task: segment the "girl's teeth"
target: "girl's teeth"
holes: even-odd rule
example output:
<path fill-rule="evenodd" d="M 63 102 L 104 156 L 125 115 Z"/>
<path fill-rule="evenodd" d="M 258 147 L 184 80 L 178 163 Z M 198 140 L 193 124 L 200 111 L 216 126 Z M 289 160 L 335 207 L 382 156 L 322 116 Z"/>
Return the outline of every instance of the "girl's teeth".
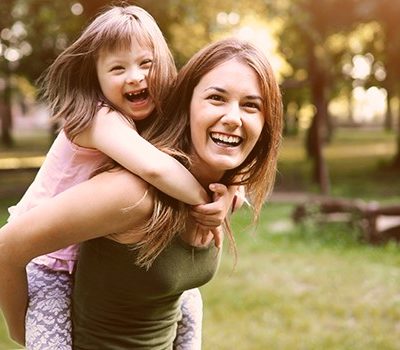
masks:
<path fill-rule="evenodd" d="M 143 90 L 135 92 L 131 92 L 125 93 L 125 95 L 128 100 L 132 102 L 140 100 L 142 100 L 146 99 L 148 95 L 147 90 L 148 89 L 143 89 Z"/>
<path fill-rule="evenodd" d="M 135 96 L 139 95 L 145 91 L 145 89 L 142 90 L 137 92 L 132 93 L 128 93 L 128 96 L 132 97 Z"/>

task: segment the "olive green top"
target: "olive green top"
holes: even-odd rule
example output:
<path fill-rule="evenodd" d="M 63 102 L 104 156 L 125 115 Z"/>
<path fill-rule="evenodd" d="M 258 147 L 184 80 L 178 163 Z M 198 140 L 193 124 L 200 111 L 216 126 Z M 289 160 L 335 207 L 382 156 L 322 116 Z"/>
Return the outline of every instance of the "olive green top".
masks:
<path fill-rule="evenodd" d="M 198 248 L 190 246 L 178 236 L 157 258 L 148 271 L 134 264 L 136 252 L 126 245 L 102 237 L 81 244 L 75 279 L 73 298 L 73 335 L 74 349 L 116 350 L 141 349 L 171 349 L 176 332 L 177 322 L 180 318 L 179 298 L 184 290 L 198 287 L 208 282 L 214 275 L 219 265 L 220 255 L 212 242 L 208 248 Z"/>

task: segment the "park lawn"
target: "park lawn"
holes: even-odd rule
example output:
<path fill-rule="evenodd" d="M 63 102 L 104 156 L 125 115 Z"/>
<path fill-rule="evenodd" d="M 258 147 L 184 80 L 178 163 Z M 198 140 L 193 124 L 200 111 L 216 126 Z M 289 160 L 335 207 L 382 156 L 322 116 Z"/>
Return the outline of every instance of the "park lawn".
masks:
<path fill-rule="evenodd" d="M 368 200 L 377 200 L 387 202 L 397 201 L 400 197 L 400 190 L 400 170 L 391 168 L 391 163 L 396 151 L 396 134 L 377 130 L 349 129 L 338 129 L 335 133 L 332 142 L 324 147 L 324 153 L 327 163 L 331 187 L 331 195 L 350 198 L 362 198 Z M 307 159 L 304 144 L 303 137 L 288 137 L 283 140 L 282 150 L 280 155 L 276 189 L 282 191 L 304 191 L 318 193 L 318 189 L 311 181 L 311 164 Z"/>
<path fill-rule="evenodd" d="M 0 311 L 0 349 L 3 350 L 7 350 L 16 349 L 21 348 L 9 339 L 7 335 L 7 329 L 3 318 Z M 4 224 L 5 223 L 8 216 L 7 207 L 11 205 L 11 203 L 15 203 L 15 202 L 17 198 L 14 198 L 10 199 L 0 199 L 0 226 Z"/>
<path fill-rule="evenodd" d="M 233 219 L 233 226 L 236 233 L 239 256 L 236 265 L 226 246 L 220 269 L 215 279 L 202 288 L 204 304 L 203 350 L 239 349 L 244 350 L 278 349 L 283 350 L 314 349 L 335 350 L 339 349 L 364 350 L 381 350 L 398 349 L 398 332 L 400 328 L 400 293 L 398 288 L 400 277 L 400 261 L 399 248 L 392 244 L 382 247 L 373 247 L 359 242 L 355 234 L 343 225 L 330 225 L 318 227 L 311 223 L 295 227 L 288 218 L 293 205 L 276 203 L 265 206 L 261 220 L 256 231 L 249 229 L 249 211 L 241 210 Z M 0 322 L 0 349 L 16 349 L 15 345 L 7 340 L 4 324 Z"/>
<path fill-rule="evenodd" d="M 13 136 L 14 144 L 12 148 L 6 147 L 0 143 L 0 161 L 5 158 L 16 157 L 22 157 L 43 156 L 48 150 L 52 142 L 53 138 L 49 131 L 45 130 L 36 130 L 31 132 L 27 131 L 16 133 L 15 132 Z"/>
<path fill-rule="evenodd" d="M 272 349 L 285 350 L 339 350 L 381 350 L 398 349 L 398 334 L 400 330 L 399 247 L 394 244 L 379 247 L 366 245 L 357 239 L 357 232 L 342 224 L 332 224 L 320 226 L 307 222 L 303 225 L 294 226 L 289 218 L 294 204 L 271 203 L 265 206 L 256 232 L 251 232 L 247 229 L 250 213 L 244 208 L 233 217 L 233 226 L 236 236 L 239 256 L 236 264 L 227 250 L 224 255 L 220 269 L 215 279 L 202 288 L 204 303 L 203 350 L 225 349 L 256 350 Z M 398 202 L 400 198 L 400 175 L 388 166 L 394 154 L 394 135 L 381 132 L 357 133 L 350 131 L 339 131 L 335 137 L 334 142 L 325 149 L 330 170 L 333 195 L 351 198 L 373 199 L 382 202 Z M 305 158 L 301 139 L 287 138 L 284 142 L 280 159 L 277 190 L 317 191 L 309 180 L 310 165 Z M 0 349 L 13 349 L 17 348 L 7 338 L 4 323 L 0 322 Z M 5 221 L 7 216 L 5 208 L 17 199 L 0 200 L 0 223 Z"/>
<path fill-rule="evenodd" d="M 274 204 L 266 207 L 255 236 L 245 233 L 237 233 L 239 256 L 237 264 L 233 270 L 233 259 L 225 254 L 218 276 L 202 289 L 204 304 L 203 344 L 205 350 L 218 349 L 234 349 L 259 350 L 263 349 L 296 350 L 302 349 L 329 350 L 347 349 L 356 350 L 381 350 L 398 349 L 398 333 L 400 329 L 400 294 L 399 290 L 400 262 L 399 248 L 393 244 L 383 247 L 372 247 L 359 242 L 353 232 L 343 225 L 328 225 L 320 228 L 310 224 L 306 227 L 293 227 L 287 217 L 291 210 L 291 205 Z M 240 221 L 246 220 L 240 212 L 240 217 L 235 219 L 235 227 L 240 226 Z"/>

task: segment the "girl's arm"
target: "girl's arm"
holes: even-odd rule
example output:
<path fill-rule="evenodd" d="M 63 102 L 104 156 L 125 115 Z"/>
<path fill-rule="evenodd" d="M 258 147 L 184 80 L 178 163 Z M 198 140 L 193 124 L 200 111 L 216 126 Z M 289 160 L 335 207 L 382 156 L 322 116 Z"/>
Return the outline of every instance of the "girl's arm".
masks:
<path fill-rule="evenodd" d="M 163 192 L 185 203 L 192 205 L 207 203 L 209 200 L 207 193 L 204 189 L 187 169 L 177 160 L 159 150 L 139 135 L 123 118 L 118 112 L 110 111 L 107 107 L 103 107 L 98 112 L 92 125 L 77 136 L 74 142 L 85 147 L 96 148 L 113 159 L 126 169 L 139 176 L 146 181 Z"/>
<path fill-rule="evenodd" d="M 191 215 L 202 229 L 211 229 L 220 225 L 228 214 L 231 213 L 238 208 L 235 204 L 239 186 L 229 186 L 228 188 L 224 185 L 217 183 L 212 183 L 209 187 L 213 194 L 213 202 L 201 205 L 194 206 L 190 212 Z"/>
<path fill-rule="evenodd" d="M 245 186 L 229 186 L 228 188 L 221 184 L 211 184 L 209 189 L 213 192 L 213 202 L 192 207 L 190 213 L 198 225 L 198 233 L 202 235 L 205 239 L 210 231 L 210 229 L 214 237 L 216 247 L 220 248 L 222 245 L 223 235 L 219 227 L 227 215 L 231 214 L 240 208 L 245 203 L 251 206 L 245 196 Z"/>
<path fill-rule="evenodd" d="M 28 297 L 27 292 L 27 281 L 25 267 L 30 260 L 37 256 L 48 253 L 69 245 L 112 233 L 120 233 L 146 222 L 152 213 L 153 207 L 153 202 L 150 194 L 145 195 L 147 190 L 147 184 L 139 178 L 126 171 L 115 171 L 102 173 L 90 180 L 68 190 L 32 209 L 3 226 L 0 231 L 0 305 L 8 325 L 10 334 L 15 340 L 23 344 L 24 340 L 24 319 Z M 140 201 L 140 205 L 134 206 Z M 121 210 L 125 208 L 130 210 Z"/>

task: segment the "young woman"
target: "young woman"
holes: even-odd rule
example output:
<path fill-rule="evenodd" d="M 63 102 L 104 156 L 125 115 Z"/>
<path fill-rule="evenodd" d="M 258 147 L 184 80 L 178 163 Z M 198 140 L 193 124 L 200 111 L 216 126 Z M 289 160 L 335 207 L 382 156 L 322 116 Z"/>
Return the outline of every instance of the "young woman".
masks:
<path fill-rule="evenodd" d="M 74 349 L 171 349 L 178 321 L 180 317 L 179 301 L 183 291 L 206 283 L 215 273 L 219 260 L 218 250 L 210 243 L 212 235 L 207 235 L 205 243 L 195 232 L 194 225 L 183 206 L 177 201 L 166 197 L 135 175 L 122 170 L 102 172 L 87 182 L 75 186 L 25 214 L 2 228 L 0 232 L 0 284 L 6 286 L 0 290 L 0 302 L 7 319 L 12 319 L 11 309 L 26 294 L 26 275 L 24 267 L 33 257 L 69 244 L 86 241 L 82 244 L 76 275 L 73 301 Z M 252 45 L 231 39 L 212 44 L 196 54 L 180 72 L 165 115 L 142 134 L 161 149 L 172 149 L 188 166 L 190 170 L 205 188 L 211 183 L 220 182 L 226 185 L 244 185 L 254 208 L 254 219 L 258 217 L 262 205 L 274 182 L 278 149 L 281 135 L 281 100 L 278 86 L 265 56 Z M 234 243 L 228 224 L 225 230 L 233 245 Z"/>

